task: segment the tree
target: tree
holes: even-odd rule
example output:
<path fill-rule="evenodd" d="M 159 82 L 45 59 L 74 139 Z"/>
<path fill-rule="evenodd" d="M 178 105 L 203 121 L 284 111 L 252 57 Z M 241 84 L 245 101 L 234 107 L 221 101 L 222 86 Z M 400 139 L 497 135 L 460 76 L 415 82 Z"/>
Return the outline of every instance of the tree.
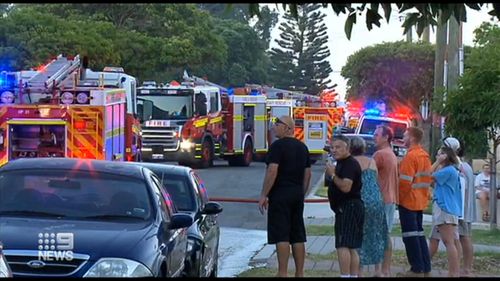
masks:
<path fill-rule="evenodd" d="M 134 5 L 126 4 L 110 7 L 110 11 L 100 11 L 103 5 L 93 4 L 68 4 L 54 5 L 16 4 L 12 12 L 2 19 L 4 23 L 1 27 L 4 31 L 4 53 L 8 55 L 9 60 L 18 69 L 34 66 L 59 53 L 89 55 L 91 66 L 101 70 L 104 65 L 119 65 L 124 67 L 128 73 L 141 79 L 164 81 L 181 78 L 184 69 L 188 69 L 201 76 L 218 71 L 221 64 L 226 61 L 227 47 L 222 37 L 216 33 L 213 19 L 208 13 L 198 10 L 195 5 L 163 4 L 148 4 Z M 137 7 L 132 14 L 130 7 Z"/>
<path fill-rule="evenodd" d="M 497 150 L 500 143 L 500 104 L 500 65 L 491 62 L 500 61 L 500 26 L 484 23 L 475 31 L 475 45 L 467 59 L 463 76 L 459 80 L 459 89 L 447 93 L 444 107 L 437 105 L 441 115 L 446 117 L 445 129 L 450 134 L 462 139 L 473 157 L 484 157 L 486 153 L 494 157 L 497 155 Z M 488 152 L 488 141 L 490 141 L 493 149 Z M 437 100 L 442 100 L 442 95 Z"/>
<path fill-rule="evenodd" d="M 268 49 L 270 44 L 271 36 L 271 32 L 272 30 L 278 22 L 279 14 L 276 10 L 272 10 L 265 6 L 261 10 L 259 20 L 255 24 L 253 28 L 257 31 L 259 36 L 265 43 L 266 49 Z"/>
<path fill-rule="evenodd" d="M 456 4 L 444 3 L 399 3 L 395 4 L 397 9 L 394 9 L 391 3 L 371 3 L 368 9 L 367 3 L 359 4 L 356 8 L 350 3 L 324 3 L 322 7 L 330 6 L 337 15 L 342 14 L 348 14 L 345 24 L 345 33 L 348 39 L 350 38 L 353 25 L 356 24 L 358 15 L 362 16 L 362 12 L 366 10 L 366 17 L 365 21 L 368 31 L 372 29 L 374 24 L 380 28 L 380 21 L 384 19 L 389 23 L 391 14 L 394 10 L 400 13 L 413 9 L 418 11 L 409 13 L 403 24 L 405 28 L 404 35 L 413 27 L 416 26 L 417 33 L 420 37 L 426 27 L 430 25 L 437 25 L 437 21 L 440 13 L 443 13 L 442 21 L 446 23 L 452 14 L 459 22 L 466 22 L 466 7 L 476 10 L 480 10 L 484 3 L 460 3 Z M 307 4 L 287 3 L 283 3 L 282 6 L 285 11 L 288 7 L 290 12 L 293 17 L 298 18 L 300 7 Z M 493 8 L 489 14 L 500 19 L 500 3 L 492 3 Z M 259 15 L 259 4 L 253 3 L 249 4 L 249 12 L 250 16 Z M 383 15 L 379 14 L 379 7 L 382 7 Z"/>
<path fill-rule="evenodd" d="M 500 102 L 500 65 L 496 62 L 500 61 L 500 26 L 484 22 L 475 32 L 475 45 L 468 59 L 468 65 L 459 81 L 459 88 L 448 92 L 440 113 L 446 117 L 445 128 L 447 132 L 463 140 L 467 148 L 474 156 L 482 158 L 487 155 L 490 160 L 491 171 L 490 194 L 496 194 L 496 178 L 498 159 L 498 149 L 500 145 Z M 490 196 L 490 212 L 493 216 L 489 227 L 495 228 L 496 209 L 496 196 Z"/>
<path fill-rule="evenodd" d="M 259 38 L 257 33 L 249 25 L 231 20 L 226 20 L 216 19 L 216 33 L 220 35 L 223 39 L 228 48 L 227 59 L 224 64 L 224 68 L 219 73 L 211 74 L 211 78 L 215 75 L 220 74 L 212 81 L 224 84 L 230 82 L 234 76 L 231 72 L 232 66 L 236 64 L 239 68 L 243 68 L 247 80 L 243 83 L 264 83 L 267 79 L 267 65 L 269 62 L 266 57 L 265 48 L 265 43 Z"/>
<path fill-rule="evenodd" d="M 213 16 L 217 18 L 236 21 L 248 25 L 253 16 L 250 16 L 249 11 L 249 6 L 246 4 L 216 4 L 212 3 L 208 4 L 204 3 L 205 4 L 197 4 L 201 9 L 209 12 Z M 266 43 L 266 50 L 269 46 L 271 36 L 271 32 L 278 21 L 279 13 L 273 9 L 273 11 L 266 6 L 262 6 L 260 10 L 258 19 L 253 26 L 254 30 L 258 33 L 259 37 Z"/>
<path fill-rule="evenodd" d="M 318 94 L 323 90 L 329 87 L 326 85 L 331 82 L 327 79 L 332 70 L 327 59 L 330 53 L 326 45 L 328 38 L 326 31 L 326 27 L 323 21 L 325 15 L 319 10 L 321 6 L 318 3 L 301 6 L 299 19 L 297 20 L 289 14 L 284 15 L 285 21 L 281 24 L 279 28 L 281 32 L 280 39 L 274 39 L 280 48 L 272 48 L 270 52 L 272 64 L 272 74 L 277 87 L 288 88 L 294 87 L 303 90 L 307 93 L 314 94 Z"/>
<path fill-rule="evenodd" d="M 341 74 L 347 81 L 347 90 L 346 99 L 350 100 L 361 99 L 383 101 L 390 107 L 394 107 L 398 104 L 403 104 L 409 106 L 414 113 L 418 113 L 421 100 L 425 97 L 430 98 L 433 92 L 434 52 L 434 47 L 428 43 L 423 42 L 417 43 L 412 43 L 400 41 L 379 44 L 361 49 L 349 57 L 346 64 L 342 69 Z"/>

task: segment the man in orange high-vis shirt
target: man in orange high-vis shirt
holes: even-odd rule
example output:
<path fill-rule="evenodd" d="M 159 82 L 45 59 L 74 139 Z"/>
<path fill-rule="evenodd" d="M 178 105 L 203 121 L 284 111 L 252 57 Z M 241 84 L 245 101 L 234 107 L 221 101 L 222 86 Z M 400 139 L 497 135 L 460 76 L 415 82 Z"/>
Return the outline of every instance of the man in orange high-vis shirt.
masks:
<path fill-rule="evenodd" d="M 404 134 L 404 143 L 409 148 L 407 154 L 402 160 L 400 164 L 399 177 L 399 190 L 398 207 L 402 233 L 402 238 L 405 245 L 408 261 L 411 266 L 410 270 L 405 274 L 408 276 L 416 276 L 421 277 L 428 276 L 431 271 L 430 257 L 427 243 L 422 224 L 423 215 L 423 211 L 428 206 L 429 200 L 429 189 L 432 182 L 431 173 L 431 163 L 429 155 L 422 147 L 421 143 L 423 136 L 423 132 L 420 128 L 414 127 L 409 127 Z"/>

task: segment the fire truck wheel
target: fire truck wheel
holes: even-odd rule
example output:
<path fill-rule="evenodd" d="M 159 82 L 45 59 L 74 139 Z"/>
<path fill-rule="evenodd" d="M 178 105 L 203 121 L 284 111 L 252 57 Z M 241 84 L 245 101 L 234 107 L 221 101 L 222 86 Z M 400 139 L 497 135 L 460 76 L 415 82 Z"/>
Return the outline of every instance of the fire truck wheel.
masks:
<path fill-rule="evenodd" d="M 243 154 L 241 165 L 244 166 L 248 166 L 251 164 L 253 157 L 253 146 L 251 141 L 246 141 Z"/>
<path fill-rule="evenodd" d="M 211 166 L 213 166 L 213 151 L 211 142 L 207 140 L 205 140 L 202 145 L 202 157 L 199 164 L 199 168 L 207 168 Z"/>

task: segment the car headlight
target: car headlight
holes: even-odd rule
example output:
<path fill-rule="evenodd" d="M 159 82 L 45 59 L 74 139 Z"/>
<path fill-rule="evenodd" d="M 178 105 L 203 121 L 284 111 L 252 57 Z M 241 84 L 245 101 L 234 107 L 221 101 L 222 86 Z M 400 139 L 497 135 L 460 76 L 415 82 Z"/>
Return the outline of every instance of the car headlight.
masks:
<path fill-rule="evenodd" d="M 194 145 L 194 143 L 189 140 L 183 140 L 180 144 L 180 148 L 183 150 L 187 150 L 187 151 L 191 150 Z"/>
<path fill-rule="evenodd" d="M 140 263 L 135 261 L 126 259 L 118 258 L 100 258 L 83 277 L 148 277 L 153 276 L 150 270 Z"/>

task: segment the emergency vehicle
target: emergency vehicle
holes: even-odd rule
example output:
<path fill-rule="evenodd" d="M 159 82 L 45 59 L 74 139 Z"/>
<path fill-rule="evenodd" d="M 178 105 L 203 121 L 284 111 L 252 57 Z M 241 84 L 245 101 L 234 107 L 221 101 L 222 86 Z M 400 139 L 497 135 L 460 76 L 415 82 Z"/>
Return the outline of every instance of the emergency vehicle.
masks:
<path fill-rule="evenodd" d="M 366 106 L 364 110 L 358 125 L 355 130 L 355 134 L 373 135 L 374 132 L 377 126 L 384 125 L 393 129 L 394 133 L 394 137 L 392 143 L 396 156 L 400 158 L 406 155 L 407 149 L 404 145 L 403 140 L 403 135 L 407 128 L 411 126 L 411 114 L 404 108 L 396 109 L 389 112 L 385 111 L 385 105 L 380 106 L 377 105 L 373 106 Z"/>
<path fill-rule="evenodd" d="M 13 93 L 14 99 L 9 100 L 2 98 L 0 106 L 0 165 L 14 159 L 26 157 L 61 157 L 97 159 L 122 161 L 134 159 L 130 145 L 132 141 L 126 139 L 132 137 L 127 131 L 127 100 L 130 100 L 131 93 L 119 85 L 128 79 L 119 80 L 113 85 L 104 86 L 104 72 L 97 81 L 86 79 L 86 75 L 92 77 L 93 71 L 81 67 L 79 56 L 69 59 L 60 55 L 39 70 L 21 71 L 15 74 L 15 86 L 1 92 L 1 96 L 8 95 L 3 93 L 8 92 Z"/>
<path fill-rule="evenodd" d="M 137 107 L 143 131 L 143 144 L 142 153 L 144 161 L 163 160 L 175 160 L 182 165 L 206 168 L 213 165 L 213 160 L 217 158 L 227 160 L 231 166 L 248 166 L 252 161 L 254 154 L 261 154 L 267 152 L 266 97 L 261 95 L 252 95 L 248 92 L 238 96 L 239 89 L 231 91 L 200 78 L 193 76 L 187 76 L 182 84 L 173 86 L 168 84 L 163 86 L 150 85 L 138 88 Z"/>
<path fill-rule="evenodd" d="M 297 139 L 305 143 L 309 150 L 311 160 L 313 163 L 322 158 L 325 144 L 331 138 L 334 127 L 342 125 L 343 115 L 343 109 L 338 107 L 330 107 L 329 104 L 321 107 L 322 103 L 317 103 L 315 99 L 309 98 L 300 100 L 290 99 L 268 99 L 267 104 L 269 117 L 272 122 L 274 118 L 287 115 L 291 116 L 295 121 L 295 129 L 294 134 Z M 269 143 L 272 143 L 275 139 L 271 128 L 269 131 Z M 305 100 L 311 100 L 319 106 L 314 107 Z"/>

